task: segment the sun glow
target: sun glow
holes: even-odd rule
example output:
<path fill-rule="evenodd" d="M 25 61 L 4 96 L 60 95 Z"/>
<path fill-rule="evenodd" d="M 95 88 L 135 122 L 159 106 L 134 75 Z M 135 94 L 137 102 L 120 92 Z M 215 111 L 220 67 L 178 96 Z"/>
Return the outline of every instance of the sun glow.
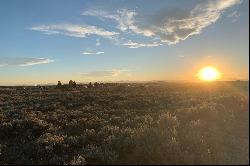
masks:
<path fill-rule="evenodd" d="M 198 78 L 201 80 L 206 81 L 214 81 L 220 79 L 220 75 L 221 75 L 219 71 L 215 68 L 210 66 L 206 67 L 205 67 L 200 70 L 198 74 Z"/>

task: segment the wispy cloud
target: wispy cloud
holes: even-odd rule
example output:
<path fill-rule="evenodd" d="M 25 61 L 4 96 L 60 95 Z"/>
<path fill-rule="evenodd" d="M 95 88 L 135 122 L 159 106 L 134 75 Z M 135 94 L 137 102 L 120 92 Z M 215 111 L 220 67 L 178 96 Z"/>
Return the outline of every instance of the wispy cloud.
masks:
<path fill-rule="evenodd" d="M 99 10 L 92 10 L 83 12 L 82 15 L 89 16 L 94 16 L 99 18 L 103 20 L 107 19 L 115 21 L 117 24 L 116 28 L 123 32 L 130 32 L 135 34 L 142 35 L 148 37 L 160 37 L 161 42 L 171 45 L 171 44 L 175 44 L 190 37 L 201 33 L 203 29 L 216 22 L 221 16 L 226 9 L 235 5 L 241 3 L 241 0 L 226 0 L 220 1 L 208 0 L 206 1 L 199 1 L 197 5 L 193 9 L 189 10 L 168 8 L 163 8 L 157 12 L 146 16 L 142 13 L 138 13 L 133 10 L 124 9 L 118 10 L 114 12 L 110 12 Z M 137 48 L 142 47 L 146 44 L 141 45 L 130 42 L 126 44 L 132 48 Z"/>
<path fill-rule="evenodd" d="M 126 70 L 113 69 L 111 70 L 95 71 L 88 72 L 84 73 L 79 73 L 84 77 L 90 77 L 88 78 L 97 77 L 114 77 L 118 76 L 123 73 L 128 71 Z"/>
<path fill-rule="evenodd" d="M 123 32 L 128 31 L 133 32 L 138 34 L 142 34 L 145 36 L 150 36 L 155 35 L 150 31 L 146 29 L 140 28 L 134 23 L 136 22 L 135 17 L 138 14 L 133 10 L 123 9 L 119 9 L 121 10 L 117 10 L 115 13 L 106 12 L 108 11 L 96 10 L 91 10 L 83 12 L 82 15 L 87 16 L 94 16 L 99 18 L 102 20 L 109 19 L 117 22 L 117 28 L 121 31 Z"/>
<path fill-rule="evenodd" d="M 90 51 L 86 51 L 81 54 L 88 55 L 93 55 L 104 54 L 104 52 L 102 51 L 94 52 Z"/>
<path fill-rule="evenodd" d="M 114 32 L 105 30 L 103 28 L 99 28 L 95 26 L 85 25 L 66 24 L 54 24 L 52 25 L 44 25 L 34 26 L 30 28 L 30 30 L 39 31 L 49 35 L 59 34 L 73 37 L 77 37 L 82 38 L 86 37 L 90 35 L 97 35 L 105 38 L 109 38 L 119 34 L 118 32 Z"/>
<path fill-rule="evenodd" d="M 134 42 L 130 40 L 128 42 L 121 44 L 128 47 L 129 48 L 133 48 L 148 47 L 156 47 L 162 45 L 161 43 L 156 42 L 147 44 L 143 43 L 140 43 Z"/>
<path fill-rule="evenodd" d="M 227 16 L 230 18 L 232 18 L 232 22 L 236 22 L 237 20 L 241 15 L 238 11 L 235 11 Z"/>
<path fill-rule="evenodd" d="M 126 46 L 130 48 L 151 47 L 155 47 L 164 44 L 172 45 L 184 40 L 194 35 L 200 34 L 205 28 L 214 23 L 220 18 L 226 9 L 241 3 L 241 0 L 209 0 L 205 1 L 197 1 L 197 3 L 192 9 L 174 8 L 163 8 L 151 14 L 139 13 L 137 11 L 128 9 L 119 9 L 115 11 L 95 10 L 90 10 L 82 12 L 81 15 L 86 16 L 96 17 L 104 21 L 113 21 L 115 24 L 116 31 L 110 30 L 105 30 L 104 28 L 91 25 L 62 24 L 55 24 L 34 26 L 30 28 L 30 30 L 39 31 L 49 35 L 54 35 L 59 34 L 74 37 L 84 38 L 91 35 L 95 35 L 112 40 L 114 44 Z M 140 43 L 132 42 L 129 38 L 131 34 L 134 35 L 139 35 L 151 41 L 155 38 L 159 38 L 159 42 L 149 43 Z M 234 17 L 236 19 L 241 14 L 233 12 L 230 17 Z M 99 38 L 96 42 L 96 46 L 100 46 Z M 126 37 L 126 40 L 121 39 Z"/>
<path fill-rule="evenodd" d="M 21 57 L 17 57 L 15 58 L 0 58 L 0 67 L 7 66 L 29 66 L 41 64 L 45 64 L 54 62 L 55 61 L 50 59 L 44 58 L 27 58 Z"/>
<path fill-rule="evenodd" d="M 186 56 L 182 55 L 178 55 L 179 58 L 184 58 Z"/>
<path fill-rule="evenodd" d="M 152 24 L 145 27 L 154 34 L 160 37 L 162 42 L 164 42 L 170 45 L 175 44 L 183 40 L 184 40 L 193 35 L 196 35 L 201 33 L 203 29 L 216 22 L 221 16 L 224 11 L 228 8 L 240 3 L 240 0 L 226 0 L 222 1 L 203 1 L 195 6 L 192 10 L 176 9 L 162 9 L 153 15 Z"/>

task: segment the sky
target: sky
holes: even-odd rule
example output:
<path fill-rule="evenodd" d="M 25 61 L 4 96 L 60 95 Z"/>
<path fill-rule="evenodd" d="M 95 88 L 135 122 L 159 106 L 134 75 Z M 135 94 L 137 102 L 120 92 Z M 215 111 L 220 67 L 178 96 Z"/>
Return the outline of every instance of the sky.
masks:
<path fill-rule="evenodd" d="M 71 79 L 77 82 L 104 81 L 142 81 L 165 80 L 188 80 L 193 81 L 197 80 L 197 73 L 204 66 L 215 66 L 222 74 L 222 80 L 249 79 L 249 0 L 187 0 L 183 1 L 169 0 L 104 0 L 42 0 L 0 0 L 0 7 L 0 85 L 46 84 L 57 83 L 58 79 L 65 84 Z"/>

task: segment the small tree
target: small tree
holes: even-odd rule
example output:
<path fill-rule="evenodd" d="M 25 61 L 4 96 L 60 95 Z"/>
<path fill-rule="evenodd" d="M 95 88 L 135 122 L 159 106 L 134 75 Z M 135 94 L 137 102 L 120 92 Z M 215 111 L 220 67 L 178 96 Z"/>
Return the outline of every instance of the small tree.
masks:
<path fill-rule="evenodd" d="M 72 85 L 75 89 L 76 87 L 76 83 L 77 82 L 73 81 Z"/>
<path fill-rule="evenodd" d="M 91 88 L 93 86 L 91 82 L 88 84 L 88 88 Z"/>
<path fill-rule="evenodd" d="M 98 85 L 98 83 L 96 81 L 94 84 L 94 87 L 97 87 Z"/>
<path fill-rule="evenodd" d="M 61 81 L 58 81 L 57 87 L 59 88 L 63 86 L 62 85 Z"/>
<path fill-rule="evenodd" d="M 69 86 L 73 86 L 73 81 L 71 79 L 69 82 Z"/>
<path fill-rule="evenodd" d="M 74 87 L 75 89 L 76 85 L 76 82 L 71 80 L 69 82 L 69 87 Z"/>

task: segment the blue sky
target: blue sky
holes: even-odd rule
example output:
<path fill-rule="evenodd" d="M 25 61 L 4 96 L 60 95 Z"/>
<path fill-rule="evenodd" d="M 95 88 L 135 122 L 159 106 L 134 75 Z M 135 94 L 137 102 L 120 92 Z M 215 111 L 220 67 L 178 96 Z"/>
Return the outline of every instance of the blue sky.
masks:
<path fill-rule="evenodd" d="M 0 85 L 56 83 L 58 79 L 65 83 L 72 79 L 78 82 L 99 81 L 114 81 L 127 80 L 138 81 L 161 80 L 196 80 L 195 74 L 204 66 L 211 65 L 217 68 L 223 75 L 222 79 L 226 80 L 237 79 L 248 79 L 249 55 L 249 5 L 247 0 L 189 0 L 185 1 L 163 0 L 140 0 L 134 1 L 124 0 L 116 1 L 112 0 L 108 1 L 52 0 L 35 1 L 31 0 L 1 0 L 0 5 Z"/>

